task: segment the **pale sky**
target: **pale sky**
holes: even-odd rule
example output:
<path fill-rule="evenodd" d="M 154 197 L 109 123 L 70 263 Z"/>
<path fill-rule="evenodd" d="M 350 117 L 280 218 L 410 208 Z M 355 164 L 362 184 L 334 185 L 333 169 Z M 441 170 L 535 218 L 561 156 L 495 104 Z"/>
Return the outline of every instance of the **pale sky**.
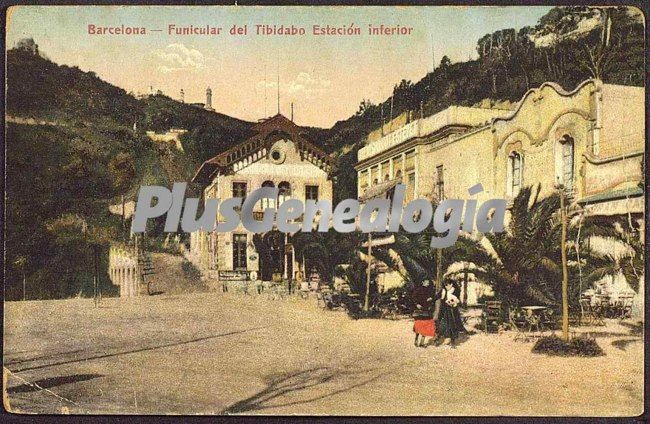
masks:
<path fill-rule="evenodd" d="M 512 7 L 342 7 L 144 6 L 17 6 L 10 9 L 7 32 L 7 46 L 12 47 L 20 38 L 33 37 L 44 54 L 54 62 L 94 72 L 104 80 L 134 93 L 147 93 L 150 85 L 177 100 L 183 88 L 186 102 L 205 102 L 205 88 L 211 86 L 213 93 L 213 108 L 222 113 L 251 121 L 275 114 L 278 73 L 280 77 L 281 112 L 289 117 L 291 101 L 295 103 L 295 121 L 300 125 L 329 127 L 355 113 L 362 99 L 368 98 L 376 104 L 390 96 L 394 85 L 404 78 L 416 82 L 432 68 L 432 43 L 437 65 L 444 54 L 454 62 L 476 57 L 476 41 L 487 33 L 506 28 L 520 28 L 534 23 L 551 8 L 538 6 Z M 254 34 L 255 24 L 295 25 L 305 27 L 307 36 L 259 36 Z M 147 35 L 88 35 L 88 24 L 99 26 L 134 26 L 147 28 Z M 167 35 L 168 24 L 222 27 L 222 35 Z M 312 36 L 312 25 L 348 26 L 353 23 L 362 30 L 359 36 Z M 413 27 L 411 36 L 368 36 L 368 24 Z M 227 33 L 233 24 L 248 25 L 248 36 L 232 36 Z"/>

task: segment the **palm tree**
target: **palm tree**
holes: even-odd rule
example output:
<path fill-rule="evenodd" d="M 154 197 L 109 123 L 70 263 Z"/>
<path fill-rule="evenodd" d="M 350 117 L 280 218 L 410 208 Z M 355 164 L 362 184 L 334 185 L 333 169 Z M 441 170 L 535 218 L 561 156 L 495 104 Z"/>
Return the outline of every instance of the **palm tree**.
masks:
<path fill-rule="evenodd" d="M 522 189 L 513 201 L 508 224 L 505 232 L 485 234 L 481 249 L 465 259 L 479 266 L 473 273 L 492 286 L 496 295 L 511 303 L 533 302 L 548 305 L 558 305 L 561 299 L 562 270 L 561 265 L 562 227 L 560 209 L 560 197 L 557 192 L 543 199 L 539 198 L 541 184 L 534 188 L 529 186 Z M 568 260 L 569 294 L 570 305 L 576 306 L 581 290 L 599 275 L 606 275 L 619 260 L 591 249 L 590 244 L 594 238 L 623 240 L 621 232 L 617 230 L 611 219 L 598 216 L 585 216 L 584 211 L 574 204 L 566 207 L 568 221 L 565 247 Z M 637 264 L 642 260 L 642 256 L 632 254 Z M 629 273 L 636 268 L 625 266 Z"/>
<path fill-rule="evenodd" d="M 357 257 L 363 235 L 357 232 L 344 234 L 336 232 L 334 229 L 330 229 L 327 233 L 314 232 L 298 232 L 292 238 L 292 242 L 296 253 L 296 257 L 301 259 L 304 257 L 310 260 L 311 264 L 316 267 L 325 281 L 330 281 L 333 276 L 333 271 L 336 266 L 340 264 L 352 263 Z"/>
<path fill-rule="evenodd" d="M 607 276 L 614 277 L 621 274 L 635 292 L 639 291 L 640 282 L 643 278 L 644 272 L 644 245 L 640 233 L 640 228 L 634 226 L 631 219 L 627 220 L 623 217 L 600 216 L 587 218 L 594 222 L 598 221 L 601 226 L 614 230 L 603 239 L 611 246 L 618 246 L 617 253 L 597 251 L 587 244 L 589 264 L 588 271 L 581 283 L 591 285 Z"/>
<path fill-rule="evenodd" d="M 410 233 L 402 231 L 396 233 L 394 243 L 373 248 L 373 255 L 384 263 L 390 268 L 399 273 L 409 285 L 417 285 L 425 280 L 436 281 L 439 275 L 444 275 L 449 266 L 456 262 L 466 261 L 470 256 L 476 259 L 486 256 L 481 260 L 481 264 L 488 259 L 478 242 L 466 234 L 462 234 L 454 245 L 445 249 L 437 249 L 430 246 L 432 237 L 438 236 L 431 226 L 421 233 Z"/>

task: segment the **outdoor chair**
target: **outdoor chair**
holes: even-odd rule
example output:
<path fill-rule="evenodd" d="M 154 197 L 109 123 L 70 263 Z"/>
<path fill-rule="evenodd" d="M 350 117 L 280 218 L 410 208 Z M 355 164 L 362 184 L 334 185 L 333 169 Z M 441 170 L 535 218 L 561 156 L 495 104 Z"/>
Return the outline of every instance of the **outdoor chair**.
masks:
<path fill-rule="evenodd" d="M 286 297 L 288 293 L 288 289 L 285 284 L 281 283 L 274 283 L 268 292 L 268 299 L 273 300 L 283 299 Z"/>
<path fill-rule="evenodd" d="M 633 305 L 633 296 L 620 296 L 619 299 L 620 308 L 619 313 L 619 319 L 624 320 L 622 319 L 627 319 L 631 318 L 631 313 Z"/>
<path fill-rule="evenodd" d="M 487 301 L 482 314 L 484 331 L 489 333 L 491 329 L 495 332 L 498 331 L 499 326 L 503 324 L 504 321 L 503 316 L 502 301 Z"/>
<path fill-rule="evenodd" d="M 591 299 L 587 298 L 581 298 L 579 302 L 581 309 L 581 324 L 590 325 L 605 325 L 603 318 L 605 310 L 602 305 L 592 306 Z"/>
<path fill-rule="evenodd" d="M 525 332 L 526 328 L 529 324 L 524 315 L 519 311 L 513 309 L 508 314 L 509 318 L 509 322 L 511 327 L 515 332 L 514 341 L 518 341 L 529 342 L 529 335 Z"/>
<path fill-rule="evenodd" d="M 541 323 L 542 331 L 551 330 L 556 330 L 558 322 L 557 320 L 557 316 L 554 310 L 549 308 L 542 315 L 541 319 Z"/>
<path fill-rule="evenodd" d="M 320 287 L 316 293 L 317 299 L 317 306 L 319 306 L 325 308 L 328 306 L 328 300 L 331 304 L 331 299 L 332 291 L 330 287 L 326 285 L 324 286 L 320 286 Z"/>

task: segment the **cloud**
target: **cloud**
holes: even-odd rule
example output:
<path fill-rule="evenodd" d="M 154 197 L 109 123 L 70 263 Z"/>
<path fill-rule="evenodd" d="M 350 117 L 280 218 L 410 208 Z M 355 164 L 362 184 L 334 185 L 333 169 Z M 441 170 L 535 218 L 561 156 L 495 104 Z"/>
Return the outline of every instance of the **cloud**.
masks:
<path fill-rule="evenodd" d="M 177 71 L 186 71 L 196 69 L 204 68 L 207 58 L 198 50 L 187 47 L 180 43 L 168 44 L 164 49 L 157 49 L 152 51 L 152 55 L 160 62 L 156 70 L 162 73 L 171 73 Z"/>
<path fill-rule="evenodd" d="M 306 72 L 301 72 L 292 80 L 285 84 L 281 83 L 280 88 L 282 92 L 294 95 L 302 95 L 309 99 L 312 99 L 320 96 L 326 93 L 332 85 L 330 80 L 322 79 L 314 77 Z M 277 81 L 259 81 L 257 84 L 257 89 L 262 90 L 265 88 L 275 90 L 277 87 Z"/>

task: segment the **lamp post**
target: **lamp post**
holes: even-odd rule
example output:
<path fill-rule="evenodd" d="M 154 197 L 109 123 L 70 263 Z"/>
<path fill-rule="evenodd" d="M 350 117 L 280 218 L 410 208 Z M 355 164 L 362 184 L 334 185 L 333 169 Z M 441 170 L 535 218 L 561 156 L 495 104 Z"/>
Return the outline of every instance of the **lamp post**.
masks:
<path fill-rule="evenodd" d="M 560 200 L 561 226 L 561 239 L 560 244 L 561 250 L 562 272 L 562 333 L 564 341 L 568 341 L 569 337 L 569 324 L 568 285 L 568 273 L 566 247 L 567 223 L 567 217 L 565 209 L 565 197 L 564 186 L 558 183 L 555 187 L 559 192 Z"/>
<path fill-rule="evenodd" d="M 369 308 L 370 286 L 371 280 L 372 244 L 372 233 L 368 233 L 368 248 L 367 267 L 366 284 L 365 293 L 364 304 L 363 308 L 364 312 L 367 312 Z"/>
<path fill-rule="evenodd" d="M 18 256 L 14 263 L 17 268 L 19 268 L 22 273 L 22 300 L 25 301 L 26 299 L 26 277 L 25 273 L 26 267 L 28 263 L 28 260 L 26 256 L 21 255 L 19 256 Z"/>

